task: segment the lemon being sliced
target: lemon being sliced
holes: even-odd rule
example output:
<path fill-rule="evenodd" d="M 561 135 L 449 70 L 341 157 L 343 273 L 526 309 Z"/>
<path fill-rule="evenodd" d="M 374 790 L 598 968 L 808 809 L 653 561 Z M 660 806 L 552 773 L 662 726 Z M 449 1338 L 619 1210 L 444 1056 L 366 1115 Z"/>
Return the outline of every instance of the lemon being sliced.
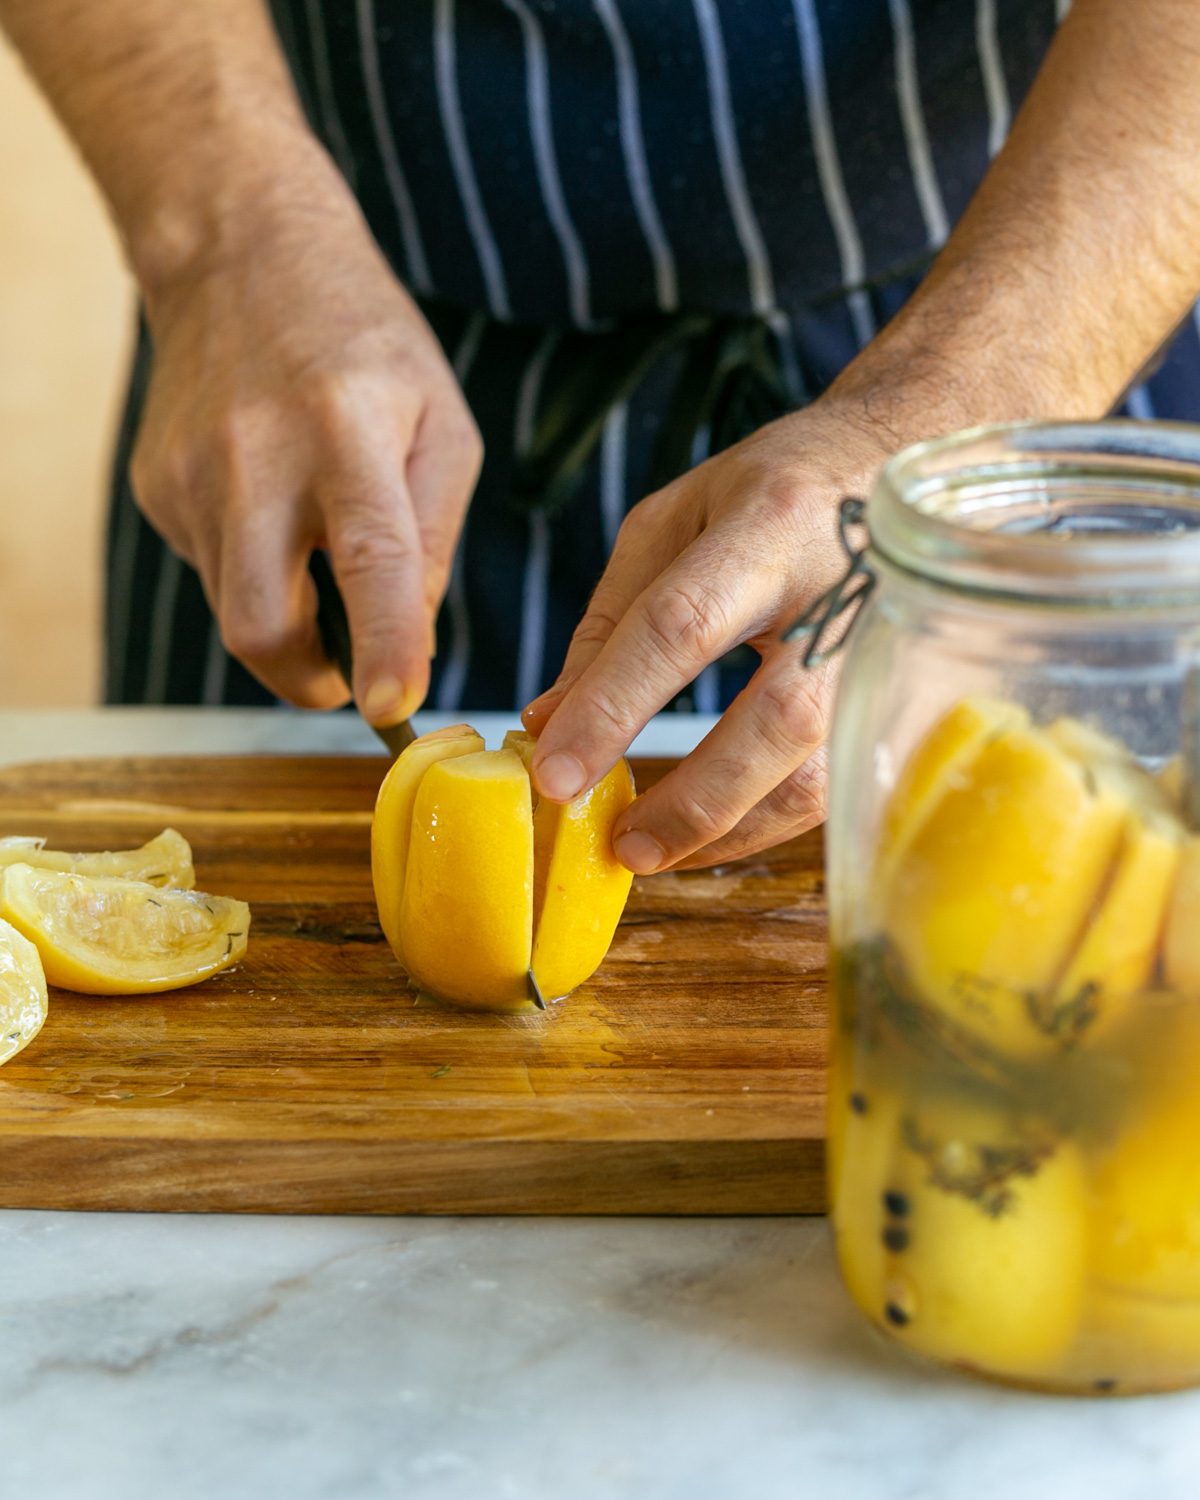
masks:
<path fill-rule="evenodd" d="M 191 849 L 186 839 L 174 829 L 168 828 L 141 847 L 132 850 L 73 853 L 45 848 L 45 839 L 20 837 L 0 838 L 0 868 L 19 863 L 35 868 L 94 877 L 108 877 L 144 881 L 156 886 L 190 889 L 196 884 Z"/>
<path fill-rule="evenodd" d="M 125 994 L 161 991 L 194 984 L 238 961 L 245 953 L 250 916 L 246 903 L 193 891 L 165 890 L 144 882 L 36 869 L 18 863 L 0 871 L 0 915 L 37 947 L 48 983 L 84 994 Z"/>
<path fill-rule="evenodd" d="M 0 921 L 0 1063 L 6 1062 L 29 1043 L 42 1027 L 48 1008 L 47 986 L 38 952 L 32 943 L 8 923 Z"/>

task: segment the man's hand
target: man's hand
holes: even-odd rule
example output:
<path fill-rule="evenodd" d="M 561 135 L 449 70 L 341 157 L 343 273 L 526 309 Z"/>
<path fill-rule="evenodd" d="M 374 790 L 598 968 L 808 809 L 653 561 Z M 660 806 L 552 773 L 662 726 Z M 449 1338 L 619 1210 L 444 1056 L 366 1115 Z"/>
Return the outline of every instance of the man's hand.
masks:
<path fill-rule="evenodd" d="M 306 198 L 301 213 L 276 204 L 245 237 L 245 249 L 212 265 L 193 266 L 148 302 L 156 361 L 131 475 L 140 507 L 173 548 L 198 569 L 228 649 L 273 691 L 302 706 L 329 707 L 346 700 L 341 676 L 325 657 L 315 625 L 315 592 L 306 567 L 312 549 L 327 546 L 346 603 L 354 644 L 356 700 L 371 721 L 390 724 L 410 715 L 426 696 L 434 621 L 481 461 L 481 442 L 449 366 L 425 321 L 381 258 L 345 189 L 324 162 L 314 165 L 318 183 L 288 181 L 286 199 Z"/>
<path fill-rule="evenodd" d="M 648 720 L 713 661 L 739 643 L 750 642 L 763 663 L 708 737 L 678 769 L 637 800 L 615 830 L 615 852 L 637 873 L 734 858 L 810 828 L 823 817 L 825 755 L 831 676 L 801 666 L 802 648 L 780 644 L 780 634 L 844 566 L 835 521 L 837 499 L 862 490 L 888 451 L 884 438 L 853 408 L 831 401 L 772 424 L 634 507 L 621 529 L 609 566 L 573 641 L 558 683 L 526 710 L 525 724 L 539 736 L 534 772 L 540 790 L 555 799 L 567 799 L 595 782 L 618 759 Z"/>
<path fill-rule="evenodd" d="M 556 686 L 526 710 L 526 725 L 540 735 L 533 775 L 543 795 L 562 801 L 594 784 L 656 710 L 733 645 L 747 640 L 761 652 L 764 664 L 704 743 L 627 811 L 614 833 L 617 857 L 637 873 L 735 858 L 820 821 L 831 679 L 799 668 L 799 650 L 778 645 L 779 632 L 832 582 L 843 562 L 836 550 L 835 502 L 847 493 L 864 493 L 884 458 L 908 443 L 979 422 L 1102 416 L 1200 294 L 1200 182 L 1195 169 L 1195 142 L 1200 133 L 1200 9 L 1193 0 L 1143 0 L 1134 13 L 1124 0 L 1076 0 L 1008 141 L 917 295 L 813 408 L 774 424 L 644 501 L 631 512 Z"/>
<path fill-rule="evenodd" d="M 263 0 L 210 0 L 186 6 L 166 0 L 0 0 L 0 18 L 82 151 L 109 201 L 144 297 L 156 351 L 152 384 L 133 467 L 134 490 L 145 513 L 173 547 L 197 567 L 229 648 L 270 687 L 299 704 L 329 705 L 345 700 L 345 686 L 320 651 L 307 560 L 312 548 L 327 545 L 347 604 L 355 654 L 355 695 L 366 716 L 381 725 L 408 716 L 426 694 L 433 619 L 482 456 L 478 434 L 435 338 L 379 253 L 349 191 L 307 128 Z"/>

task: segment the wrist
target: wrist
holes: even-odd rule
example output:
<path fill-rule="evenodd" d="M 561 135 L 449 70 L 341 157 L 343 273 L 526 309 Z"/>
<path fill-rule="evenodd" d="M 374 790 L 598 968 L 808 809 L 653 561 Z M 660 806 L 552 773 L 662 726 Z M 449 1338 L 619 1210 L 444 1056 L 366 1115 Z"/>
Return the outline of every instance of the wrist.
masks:
<path fill-rule="evenodd" d="M 357 212 L 347 187 L 320 145 L 302 124 L 238 135 L 228 150 L 222 151 L 215 142 L 206 143 L 186 158 L 170 182 L 151 192 L 125 215 L 125 237 L 129 259 L 146 304 L 151 324 L 168 315 L 170 307 L 197 285 L 252 257 L 293 241 L 299 252 L 317 219 Z"/>

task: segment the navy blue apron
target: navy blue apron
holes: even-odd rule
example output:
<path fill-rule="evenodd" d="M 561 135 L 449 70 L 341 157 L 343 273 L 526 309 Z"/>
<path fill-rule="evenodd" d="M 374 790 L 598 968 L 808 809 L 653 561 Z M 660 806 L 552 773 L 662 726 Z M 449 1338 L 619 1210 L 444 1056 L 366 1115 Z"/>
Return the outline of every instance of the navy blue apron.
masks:
<path fill-rule="evenodd" d="M 274 19 L 310 122 L 354 190 L 377 241 L 443 341 L 485 438 L 487 457 L 439 622 L 430 705 L 449 710 L 519 708 L 552 681 L 626 511 L 654 486 L 779 411 L 816 398 L 910 294 L 973 193 L 1038 68 L 1065 8 L 1063 0 L 273 0 Z M 273 703 L 273 697 L 224 651 L 195 574 L 170 553 L 135 508 L 126 476 L 153 353 L 143 331 L 117 456 L 108 554 L 107 700 L 124 703 Z M 1127 404 L 1133 414 L 1200 420 L 1200 324 L 1192 317 Z M 711 711 L 726 704 L 754 665 L 737 652 L 701 675 L 676 706 Z M 736 381 L 713 385 L 735 349 Z"/>

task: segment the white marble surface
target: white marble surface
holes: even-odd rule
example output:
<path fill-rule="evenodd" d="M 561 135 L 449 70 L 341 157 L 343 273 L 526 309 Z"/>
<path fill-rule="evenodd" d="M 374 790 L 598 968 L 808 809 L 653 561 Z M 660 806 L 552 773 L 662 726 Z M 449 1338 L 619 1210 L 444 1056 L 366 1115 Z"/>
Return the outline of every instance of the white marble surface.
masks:
<path fill-rule="evenodd" d="M 963 1500 L 1194 1500 L 1200 1493 L 1200 1394 L 1108 1402 L 1041 1398 L 969 1382 L 908 1362 L 856 1318 L 837 1283 L 823 1221 L 790 1219 L 577 1220 L 261 1218 L 8 1212 L 0 1213 L 0 1500 L 392 1500 Z M 354 722 L 305 718 L 301 735 L 285 715 L 186 711 L 0 715 L 0 763 L 56 754 L 373 747 Z M 684 719 L 655 730 L 680 749 L 699 727 Z"/>

